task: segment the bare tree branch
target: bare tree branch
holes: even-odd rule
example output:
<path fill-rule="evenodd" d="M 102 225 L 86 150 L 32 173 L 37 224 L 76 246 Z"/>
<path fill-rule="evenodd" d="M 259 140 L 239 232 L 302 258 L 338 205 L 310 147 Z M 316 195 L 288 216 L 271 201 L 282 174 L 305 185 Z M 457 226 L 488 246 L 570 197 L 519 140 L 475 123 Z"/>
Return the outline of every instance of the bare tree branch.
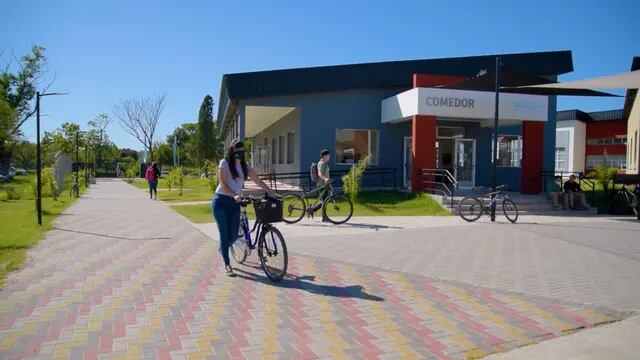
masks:
<path fill-rule="evenodd" d="M 166 97 L 166 93 L 159 96 L 139 98 L 133 97 L 123 101 L 113 108 L 114 117 L 118 120 L 124 131 L 138 140 L 151 156 L 153 148 L 153 142 L 159 119 L 164 109 Z"/>

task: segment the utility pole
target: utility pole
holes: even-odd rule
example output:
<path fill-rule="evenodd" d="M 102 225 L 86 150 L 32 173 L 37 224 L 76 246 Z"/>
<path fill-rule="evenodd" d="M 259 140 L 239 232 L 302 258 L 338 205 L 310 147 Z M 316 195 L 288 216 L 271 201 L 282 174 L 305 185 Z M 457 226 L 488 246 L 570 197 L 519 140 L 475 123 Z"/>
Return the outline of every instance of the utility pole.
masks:
<path fill-rule="evenodd" d="M 497 165 L 498 143 L 498 132 L 499 122 L 499 106 L 500 84 L 500 72 L 501 58 L 496 56 L 495 63 L 495 104 L 494 121 L 493 144 L 492 159 L 493 161 L 492 166 L 492 192 L 496 192 L 497 182 Z M 495 222 L 495 214 L 496 210 L 495 195 L 491 199 L 491 214 L 490 218 L 492 222 Z"/>

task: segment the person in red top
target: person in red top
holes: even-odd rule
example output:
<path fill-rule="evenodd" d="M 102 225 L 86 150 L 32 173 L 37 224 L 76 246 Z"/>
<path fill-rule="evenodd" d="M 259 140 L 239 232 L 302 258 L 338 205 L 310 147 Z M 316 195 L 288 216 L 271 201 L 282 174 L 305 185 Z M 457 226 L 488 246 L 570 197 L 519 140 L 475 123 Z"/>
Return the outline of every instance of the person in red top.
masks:
<path fill-rule="evenodd" d="M 147 168 L 145 175 L 145 179 L 147 180 L 149 186 L 150 196 L 151 199 L 154 199 L 154 194 L 157 201 L 157 189 L 158 179 L 160 175 L 160 171 L 159 171 L 157 166 L 157 162 L 153 162 L 151 166 Z"/>

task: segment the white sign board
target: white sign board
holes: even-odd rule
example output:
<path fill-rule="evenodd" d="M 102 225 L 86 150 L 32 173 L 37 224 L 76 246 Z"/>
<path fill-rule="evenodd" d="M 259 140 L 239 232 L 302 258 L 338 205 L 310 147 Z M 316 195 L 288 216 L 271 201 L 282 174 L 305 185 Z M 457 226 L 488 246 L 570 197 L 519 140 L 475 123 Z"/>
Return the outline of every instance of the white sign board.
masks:
<path fill-rule="evenodd" d="M 494 118 L 495 94 L 490 92 L 429 88 L 415 88 L 382 101 L 382 122 L 387 123 L 403 121 L 415 115 L 427 115 L 445 118 L 485 120 Z M 501 120 L 536 121 L 546 121 L 548 117 L 548 100 L 547 96 L 521 94 L 501 93 L 499 101 L 499 116 Z"/>

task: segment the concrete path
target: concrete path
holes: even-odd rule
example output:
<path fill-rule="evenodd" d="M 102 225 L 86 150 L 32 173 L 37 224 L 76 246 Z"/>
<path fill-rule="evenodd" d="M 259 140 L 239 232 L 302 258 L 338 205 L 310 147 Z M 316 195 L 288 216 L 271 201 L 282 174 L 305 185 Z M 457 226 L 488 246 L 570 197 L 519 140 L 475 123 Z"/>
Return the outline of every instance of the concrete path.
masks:
<path fill-rule="evenodd" d="M 590 242 L 588 237 L 548 243 L 542 230 L 521 230 L 505 225 L 453 225 L 409 228 L 412 220 L 396 229 L 377 230 L 363 225 L 360 233 L 341 233 L 352 228 L 328 229 L 334 236 L 308 236 L 308 227 L 290 228 L 278 225 L 287 235 L 290 276 L 276 285 L 267 280 L 255 261 L 254 254 L 246 266 L 237 266 L 239 278 L 224 277 L 214 241 L 162 203 L 149 200 L 145 192 L 119 181 L 100 181 L 56 222 L 56 227 L 29 253 L 30 259 L 25 268 L 11 275 L 7 287 L 0 292 L 0 358 L 268 358 L 463 358 L 483 356 L 629 317 L 627 304 L 634 305 L 636 285 L 630 282 L 629 293 L 610 297 L 609 304 L 541 296 L 507 285 L 534 279 L 528 271 L 509 278 L 510 266 L 525 269 L 527 262 L 541 270 L 546 263 L 537 263 L 540 257 L 551 257 L 561 266 L 555 269 L 563 281 L 546 284 L 549 290 L 575 282 L 576 299 L 580 299 L 582 279 L 573 275 L 579 257 L 589 255 L 594 270 L 598 264 L 616 266 L 626 277 L 635 273 L 625 267 L 635 265 L 637 279 L 636 246 L 621 234 L 636 225 L 620 223 L 622 229 L 609 236 L 618 245 L 612 249 Z M 599 257 L 582 252 L 570 258 L 566 270 L 560 257 L 571 253 L 562 246 L 598 252 Z M 543 238 L 541 248 L 530 244 L 539 237 Z M 522 231 L 539 236 L 519 239 Z M 502 269 L 495 277 L 487 276 L 488 271 Z M 551 280 L 552 271 L 541 271 Z M 495 279 L 504 286 L 490 286 Z"/>

